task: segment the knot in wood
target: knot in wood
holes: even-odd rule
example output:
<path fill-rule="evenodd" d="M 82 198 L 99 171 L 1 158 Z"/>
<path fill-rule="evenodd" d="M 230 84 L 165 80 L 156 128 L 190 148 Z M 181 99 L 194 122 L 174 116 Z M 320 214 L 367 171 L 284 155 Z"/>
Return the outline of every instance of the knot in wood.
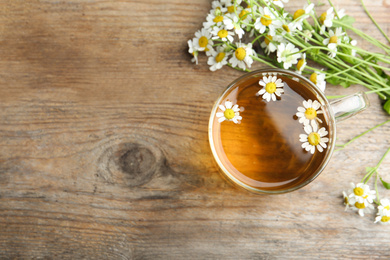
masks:
<path fill-rule="evenodd" d="M 137 138 L 133 140 L 128 140 L 129 142 L 114 144 L 106 149 L 100 157 L 98 161 L 98 175 L 106 181 L 113 184 L 123 184 L 130 187 L 140 186 L 150 181 L 156 172 L 158 172 L 164 164 L 165 159 L 160 149 L 156 146 L 150 143 Z"/>

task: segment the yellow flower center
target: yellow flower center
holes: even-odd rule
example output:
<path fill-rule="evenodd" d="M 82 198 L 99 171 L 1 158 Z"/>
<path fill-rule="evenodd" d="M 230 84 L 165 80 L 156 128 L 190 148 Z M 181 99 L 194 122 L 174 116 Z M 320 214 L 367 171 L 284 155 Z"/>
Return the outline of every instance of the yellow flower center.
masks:
<path fill-rule="evenodd" d="M 272 23 L 271 17 L 268 15 L 264 15 L 260 20 L 260 21 L 263 25 L 268 26 Z"/>
<path fill-rule="evenodd" d="M 323 12 L 319 18 L 319 21 L 322 25 L 326 19 L 327 15 L 327 14 L 325 11 L 324 14 Z"/>
<path fill-rule="evenodd" d="M 317 84 L 317 74 L 316 73 L 312 73 L 309 79 L 311 80 L 309 81 L 311 81 L 315 84 Z"/>
<path fill-rule="evenodd" d="M 220 16 L 216 16 L 213 20 L 215 23 L 222 22 L 224 18 L 222 17 L 224 16 L 218 15 Z"/>
<path fill-rule="evenodd" d="M 305 62 L 305 59 L 300 59 L 297 64 L 297 68 L 300 72 L 301 70 L 301 68 L 302 70 Z"/>
<path fill-rule="evenodd" d="M 240 20 L 241 19 L 245 19 L 248 13 L 246 10 L 242 10 L 239 15 Z"/>
<path fill-rule="evenodd" d="M 299 9 L 294 13 L 293 18 L 295 20 L 304 14 L 305 14 L 305 11 L 303 9 Z"/>
<path fill-rule="evenodd" d="M 330 36 L 329 43 L 337 43 L 338 39 L 337 36 L 332 36 L 331 38 Z"/>
<path fill-rule="evenodd" d="M 271 94 L 275 92 L 276 90 L 276 84 L 274 82 L 270 82 L 266 84 L 265 89 L 267 92 Z"/>
<path fill-rule="evenodd" d="M 385 206 L 384 209 L 390 210 L 390 206 Z"/>
<path fill-rule="evenodd" d="M 386 222 L 390 221 L 390 217 L 388 216 L 382 216 L 381 220 L 382 222 Z"/>
<path fill-rule="evenodd" d="M 230 13 L 234 13 L 235 11 L 235 7 L 233 4 L 231 7 L 230 5 L 227 9 L 228 12 Z"/>
<path fill-rule="evenodd" d="M 355 187 L 353 191 L 354 193 L 354 194 L 358 196 L 362 196 L 364 194 L 364 190 L 362 188 L 358 187 L 356 187 L 356 189 Z"/>
<path fill-rule="evenodd" d="M 313 108 L 307 108 L 305 112 L 305 117 L 310 120 L 315 119 L 317 117 L 317 113 L 315 109 Z"/>
<path fill-rule="evenodd" d="M 225 55 L 225 52 L 221 52 L 217 54 L 215 58 L 215 61 L 219 63 L 220 62 L 224 59 Z"/>
<path fill-rule="evenodd" d="M 223 29 L 218 32 L 218 36 L 222 39 L 222 38 L 226 38 L 228 35 L 228 31 L 224 29 Z"/>
<path fill-rule="evenodd" d="M 314 146 L 318 145 L 320 142 L 320 135 L 317 133 L 313 132 L 309 134 L 308 139 L 309 144 L 313 145 Z"/>
<path fill-rule="evenodd" d="M 356 208 L 360 209 L 364 209 L 365 207 L 364 203 L 355 202 L 357 203 L 354 204 Z"/>
<path fill-rule="evenodd" d="M 230 120 L 234 118 L 235 114 L 236 113 L 232 110 L 234 109 L 227 109 L 224 111 L 224 115 L 226 119 Z"/>
<path fill-rule="evenodd" d="M 344 200 L 344 204 L 349 204 L 349 200 L 348 197 L 345 197 Z"/>
<path fill-rule="evenodd" d="M 289 25 L 284 25 L 282 26 L 283 28 L 286 32 L 290 32 L 290 30 L 288 26 Z"/>
<path fill-rule="evenodd" d="M 246 52 L 244 48 L 240 47 L 241 48 L 237 48 L 235 52 L 235 55 L 237 59 L 241 61 L 245 59 L 246 55 Z"/>
<path fill-rule="evenodd" d="M 206 47 L 208 43 L 208 41 L 207 37 L 203 36 L 201 38 L 200 36 L 198 43 L 199 41 L 199 46 L 202 47 Z"/>
<path fill-rule="evenodd" d="M 264 43 L 265 41 L 266 45 L 270 45 L 268 44 L 271 42 L 273 38 L 271 35 L 267 35 L 264 40 Z"/>

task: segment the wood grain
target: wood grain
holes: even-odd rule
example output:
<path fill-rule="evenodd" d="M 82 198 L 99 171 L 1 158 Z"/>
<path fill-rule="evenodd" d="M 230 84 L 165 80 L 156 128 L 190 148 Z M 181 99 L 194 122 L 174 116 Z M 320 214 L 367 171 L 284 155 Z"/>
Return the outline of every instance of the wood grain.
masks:
<path fill-rule="evenodd" d="M 0 4 L 0 259 L 292 259 L 375 259 L 389 259 L 388 227 L 373 224 L 374 213 L 364 218 L 344 210 L 341 193 L 352 182 L 360 182 L 366 166 L 374 166 L 389 146 L 390 127 L 386 125 L 363 137 L 341 151 L 335 153 L 325 172 L 311 184 L 296 192 L 274 196 L 259 196 L 233 187 L 220 176 L 210 150 L 207 138 L 207 123 L 213 103 L 225 86 L 243 73 L 227 68 L 213 73 L 209 71 L 205 56 L 200 57 L 200 64 L 195 66 L 187 52 L 187 42 L 200 27 L 210 7 L 210 1 L 198 0 L 189 2 L 176 0 L 158 1 L 114 1 L 92 0 L 57 1 L 51 0 L 35 1 L 3 0 Z M 388 118 L 375 95 L 370 95 L 371 109 L 337 126 L 340 144 Z M 379 39 L 384 39 L 370 21 L 357 1 L 346 0 L 334 2 L 357 19 L 355 26 Z M 389 33 L 390 1 L 371 1 L 366 4 L 384 30 Z M 333 95 L 352 93 L 363 88 L 355 85 L 348 89 L 329 86 L 326 94 Z M 389 180 L 390 159 L 382 163 L 380 172 Z M 288 9 L 295 10 L 306 1 L 289 2 Z M 380 189 L 381 194 L 388 196 L 390 192 Z"/>

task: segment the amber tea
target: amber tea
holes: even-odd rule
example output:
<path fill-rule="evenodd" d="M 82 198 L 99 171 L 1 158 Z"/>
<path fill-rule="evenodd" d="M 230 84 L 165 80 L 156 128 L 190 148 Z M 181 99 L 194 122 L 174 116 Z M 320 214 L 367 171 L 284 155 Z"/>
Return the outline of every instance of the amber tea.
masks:
<path fill-rule="evenodd" d="M 214 154 L 220 167 L 227 177 L 244 188 L 272 193 L 289 191 L 305 184 L 319 173 L 318 169 L 322 167 L 329 152 L 328 146 L 331 138 L 329 127 L 330 115 L 323 95 L 309 83 L 292 75 L 272 71 L 268 73 L 258 73 L 235 82 L 222 95 L 210 118 L 210 143 Z"/>

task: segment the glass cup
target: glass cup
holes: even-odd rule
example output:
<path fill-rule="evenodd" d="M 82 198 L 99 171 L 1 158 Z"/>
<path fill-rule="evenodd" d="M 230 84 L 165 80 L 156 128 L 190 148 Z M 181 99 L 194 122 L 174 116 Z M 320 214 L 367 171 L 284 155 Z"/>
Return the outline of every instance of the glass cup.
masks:
<path fill-rule="evenodd" d="M 248 73 L 232 82 L 220 96 L 217 100 L 211 112 L 208 131 L 210 144 L 213 155 L 224 177 L 235 184 L 247 190 L 258 193 L 278 194 L 293 191 L 303 187 L 315 179 L 326 167 L 334 151 L 336 136 L 336 122 L 349 118 L 368 107 L 369 103 L 367 96 L 361 92 L 340 99 L 329 101 L 316 84 L 302 76 L 290 71 L 279 69 L 263 69 Z"/>

